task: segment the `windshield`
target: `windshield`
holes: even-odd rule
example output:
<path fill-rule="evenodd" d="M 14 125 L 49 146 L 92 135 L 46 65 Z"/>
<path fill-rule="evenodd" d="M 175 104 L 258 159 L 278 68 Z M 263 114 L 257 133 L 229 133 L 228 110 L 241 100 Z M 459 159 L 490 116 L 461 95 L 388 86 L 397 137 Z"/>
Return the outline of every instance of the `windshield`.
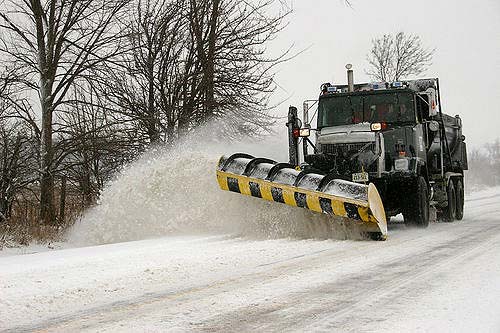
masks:
<path fill-rule="evenodd" d="M 412 95 L 410 92 L 394 92 L 396 93 L 372 94 L 374 95 L 334 96 L 320 99 L 318 111 L 318 128 L 367 122 L 371 123 L 376 122 L 384 122 L 388 123 L 401 122 L 415 122 L 415 118 Z"/>

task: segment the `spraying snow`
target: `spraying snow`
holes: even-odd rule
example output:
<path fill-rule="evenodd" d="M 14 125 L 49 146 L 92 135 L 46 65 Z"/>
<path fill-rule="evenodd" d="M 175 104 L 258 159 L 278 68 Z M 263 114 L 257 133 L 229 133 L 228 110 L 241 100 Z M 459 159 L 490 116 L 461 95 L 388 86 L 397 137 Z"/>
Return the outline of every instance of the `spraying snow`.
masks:
<path fill-rule="evenodd" d="M 112 243 L 178 234 L 220 233 L 261 238 L 295 237 L 302 238 L 344 238 L 349 236 L 342 226 L 332 223 L 331 217 L 325 215 L 312 213 L 306 210 L 265 201 L 219 190 L 214 172 L 220 155 L 241 151 L 282 161 L 286 156 L 272 156 L 270 152 L 286 152 L 286 144 L 266 137 L 265 144 L 260 142 L 225 145 L 214 142 L 208 143 L 202 134 L 198 133 L 172 149 L 164 149 L 148 154 L 125 170 L 118 178 L 103 191 L 99 205 L 89 210 L 70 232 L 69 242 L 81 245 Z M 200 142 L 204 143 L 205 147 L 201 147 Z"/>

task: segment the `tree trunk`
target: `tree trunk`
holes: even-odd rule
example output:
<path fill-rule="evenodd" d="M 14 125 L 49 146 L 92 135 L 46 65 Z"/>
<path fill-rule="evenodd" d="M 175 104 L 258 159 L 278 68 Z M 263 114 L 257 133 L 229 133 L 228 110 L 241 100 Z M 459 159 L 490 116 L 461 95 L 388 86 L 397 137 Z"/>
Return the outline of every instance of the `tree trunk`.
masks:
<path fill-rule="evenodd" d="M 208 42 L 208 50 L 206 60 L 205 76 L 206 92 L 206 117 L 209 118 L 212 116 L 215 110 L 214 86 L 215 84 L 215 52 L 217 33 L 217 23 L 219 15 L 219 4 L 220 0 L 212 0 L 212 11 L 210 21 L 209 33 Z"/>
<path fill-rule="evenodd" d="M 40 168 L 41 172 L 40 181 L 40 219 L 42 223 L 46 224 L 55 223 L 54 193 L 54 176 L 52 172 L 53 154 L 52 129 L 52 103 L 51 88 L 47 79 L 42 78 L 41 98 L 42 112 L 41 146 L 40 149 Z"/>
<path fill-rule="evenodd" d="M 65 221 L 65 212 L 66 194 L 66 190 L 67 180 L 65 176 L 63 176 L 61 180 L 60 197 L 59 217 L 59 223 L 64 223 Z"/>
<path fill-rule="evenodd" d="M 83 201 L 84 208 L 90 207 L 93 202 L 93 194 L 91 180 L 91 169 L 89 159 L 86 153 L 87 152 L 83 152 L 82 172 L 82 176 L 80 180 L 80 184 L 83 197 Z"/>
<path fill-rule="evenodd" d="M 175 133 L 175 123 L 169 120 L 167 123 L 166 132 L 166 142 L 167 146 L 173 146 L 176 140 Z"/>
<path fill-rule="evenodd" d="M 38 66 L 40 78 L 40 86 L 41 124 L 40 165 L 40 207 L 39 218 L 41 223 L 48 224 L 55 222 L 54 193 L 54 183 L 52 171 L 53 155 L 53 144 L 52 140 L 53 128 L 52 120 L 53 114 L 53 102 L 52 89 L 56 72 L 53 68 L 50 60 L 47 56 L 46 34 L 44 22 L 45 14 L 43 6 L 40 0 L 34 0 L 30 2 L 36 29 L 36 38 L 38 58 Z"/>
<path fill-rule="evenodd" d="M 2 222 L 7 219 L 8 215 L 8 203 L 6 199 L 2 197 L 0 199 L 0 222 Z"/>
<path fill-rule="evenodd" d="M 154 64 L 154 60 L 150 60 L 148 64 L 148 86 L 149 84 L 148 91 L 148 106 L 147 104 L 148 111 L 147 118 L 148 116 L 147 123 L 147 129 L 149 138 L 151 143 L 156 143 L 160 141 L 160 135 L 159 130 L 157 124 L 158 120 L 157 111 L 155 107 L 155 101 L 154 78 L 153 68 Z"/>

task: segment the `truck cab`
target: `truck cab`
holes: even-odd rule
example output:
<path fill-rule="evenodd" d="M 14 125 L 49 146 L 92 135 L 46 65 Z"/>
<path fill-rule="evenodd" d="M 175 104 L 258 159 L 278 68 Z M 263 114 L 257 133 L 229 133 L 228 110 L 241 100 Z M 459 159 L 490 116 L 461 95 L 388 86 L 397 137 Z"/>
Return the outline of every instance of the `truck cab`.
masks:
<path fill-rule="evenodd" d="M 459 219 L 463 213 L 463 170 L 467 169 L 466 152 L 461 119 L 443 114 L 441 110 L 438 79 L 422 79 L 409 81 L 389 83 L 368 83 L 353 85 L 339 85 L 323 84 L 318 102 L 316 130 L 314 152 L 310 153 L 307 147 L 309 140 L 304 140 L 304 167 L 314 169 L 350 181 L 362 183 L 374 183 L 379 191 L 383 201 L 387 216 L 403 213 L 406 222 L 417 225 L 426 226 L 429 220 L 429 211 L 436 208 L 437 213 L 450 219 L 457 219 L 457 206 Z M 306 110 L 304 110 L 305 127 L 309 127 Z M 451 217 L 449 209 L 454 211 Z"/>

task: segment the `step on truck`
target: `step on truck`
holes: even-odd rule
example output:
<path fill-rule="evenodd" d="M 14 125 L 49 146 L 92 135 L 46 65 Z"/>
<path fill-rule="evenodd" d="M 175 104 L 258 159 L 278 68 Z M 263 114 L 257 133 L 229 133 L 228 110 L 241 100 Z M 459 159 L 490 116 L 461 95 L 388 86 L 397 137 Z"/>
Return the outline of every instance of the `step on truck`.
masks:
<path fill-rule="evenodd" d="M 321 84 L 319 99 L 304 101 L 302 122 L 298 117 L 298 109 L 292 106 L 288 110 L 288 125 L 289 163 L 278 163 L 272 160 L 239 153 L 220 159 L 217 168 L 217 177 L 219 185 L 222 189 L 304 208 L 338 217 L 343 221 L 360 224 L 370 238 L 384 240 L 387 234 L 387 218 L 402 213 L 405 224 L 420 227 L 427 227 L 430 221 L 437 218 L 449 222 L 462 219 L 464 211 L 464 172 L 467 168 L 467 161 L 465 137 L 462 133 L 462 121 L 458 115 L 453 117 L 443 113 L 438 78 L 385 82 L 354 84 L 352 67 L 347 65 L 348 85 Z M 315 119 L 316 127 L 311 126 Z M 310 121 L 309 116 L 315 108 Z"/>

